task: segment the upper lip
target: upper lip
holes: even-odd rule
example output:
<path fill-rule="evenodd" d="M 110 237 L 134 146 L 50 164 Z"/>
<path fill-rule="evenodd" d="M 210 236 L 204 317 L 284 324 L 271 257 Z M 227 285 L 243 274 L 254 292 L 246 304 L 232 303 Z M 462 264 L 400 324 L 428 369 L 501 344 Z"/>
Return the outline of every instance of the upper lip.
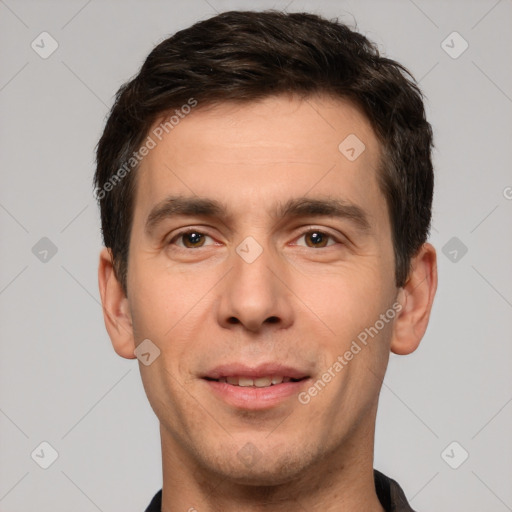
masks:
<path fill-rule="evenodd" d="M 270 376 L 277 376 L 288 377 L 294 379 L 302 379 L 310 376 L 307 373 L 296 368 L 275 363 L 270 362 L 261 364 L 257 366 L 250 366 L 239 363 L 224 364 L 216 367 L 205 374 L 202 378 L 217 379 L 225 377 L 237 377 L 258 378 Z"/>

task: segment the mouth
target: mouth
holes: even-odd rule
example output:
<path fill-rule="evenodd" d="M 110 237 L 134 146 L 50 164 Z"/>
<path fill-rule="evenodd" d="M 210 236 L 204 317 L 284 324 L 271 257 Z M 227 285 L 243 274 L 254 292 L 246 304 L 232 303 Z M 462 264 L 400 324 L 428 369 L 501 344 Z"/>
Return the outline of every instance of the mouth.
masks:
<path fill-rule="evenodd" d="M 308 373 L 299 369 L 274 363 L 262 364 L 256 367 L 236 363 L 219 366 L 200 377 L 208 385 L 208 389 L 219 399 L 237 409 L 252 410 L 262 410 L 276 407 L 300 392 L 311 377 Z"/>
<path fill-rule="evenodd" d="M 301 378 L 294 378 L 286 376 L 265 376 L 253 378 L 244 376 L 225 376 L 217 379 L 209 377 L 204 377 L 206 380 L 229 384 L 234 386 L 245 387 L 251 387 L 262 388 L 274 386 L 284 383 L 293 382 L 299 382 L 310 377 L 306 376 Z"/>

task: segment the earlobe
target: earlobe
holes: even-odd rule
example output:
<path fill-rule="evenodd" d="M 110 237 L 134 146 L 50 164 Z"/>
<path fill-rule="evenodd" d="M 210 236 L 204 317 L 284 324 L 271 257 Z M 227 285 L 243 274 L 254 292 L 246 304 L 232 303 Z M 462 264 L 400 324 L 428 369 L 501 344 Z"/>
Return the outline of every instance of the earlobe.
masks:
<path fill-rule="evenodd" d="M 135 347 L 131 315 L 127 298 L 122 287 L 115 274 L 110 249 L 104 247 L 100 254 L 98 272 L 98 281 L 103 310 L 105 325 L 115 351 L 119 356 L 129 359 L 133 359 L 136 357 L 134 353 Z"/>
<path fill-rule="evenodd" d="M 437 287 L 437 270 L 436 251 L 431 244 L 425 243 L 411 261 L 411 268 L 407 282 L 400 290 L 398 300 L 402 306 L 394 324 L 392 341 L 390 347 L 391 351 L 396 354 L 403 355 L 409 354 L 416 350 L 426 331 Z"/>

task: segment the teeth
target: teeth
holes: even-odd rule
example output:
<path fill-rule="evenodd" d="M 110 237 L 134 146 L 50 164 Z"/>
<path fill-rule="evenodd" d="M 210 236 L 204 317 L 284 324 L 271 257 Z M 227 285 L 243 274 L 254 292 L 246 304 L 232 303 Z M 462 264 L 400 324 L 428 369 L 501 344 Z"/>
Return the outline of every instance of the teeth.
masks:
<path fill-rule="evenodd" d="M 240 377 L 242 378 L 239 378 L 239 382 L 238 385 L 242 387 L 246 387 L 253 386 L 254 382 L 253 379 Z"/>
<path fill-rule="evenodd" d="M 254 385 L 257 387 L 266 387 L 270 386 L 272 382 L 272 378 L 270 377 L 261 377 L 263 378 L 258 378 L 254 380 Z"/>
<path fill-rule="evenodd" d="M 275 385 L 292 381 L 290 377 L 276 376 L 271 376 L 261 377 L 255 379 L 244 377 L 229 376 L 231 377 L 223 377 L 218 379 L 218 382 L 226 383 L 237 386 L 246 387 L 252 387 L 252 386 L 260 388 L 267 387 Z"/>

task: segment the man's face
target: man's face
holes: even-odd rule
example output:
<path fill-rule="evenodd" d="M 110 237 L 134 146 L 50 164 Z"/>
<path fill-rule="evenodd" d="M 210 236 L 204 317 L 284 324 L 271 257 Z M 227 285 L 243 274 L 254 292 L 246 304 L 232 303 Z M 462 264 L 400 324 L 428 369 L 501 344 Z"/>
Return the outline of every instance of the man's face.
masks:
<path fill-rule="evenodd" d="M 333 453 L 353 453 L 360 442 L 373 442 L 373 427 L 381 381 L 387 364 L 393 327 L 389 312 L 397 298 L 391 230 L 386 202 L 377 182 L 381 149 L 368 121 L 348 102 L 321 97 L 301 101 L 280 96 L 241 105 L 227 104 L 202 110 L 200 104 L 152 149 L 142 162 L 138 175 L 128 266 L 128 300 L 136 345 L 149 338 L 162 354 L 150 365 L 140 369 L 148 398 L 161 423 L 162 443 L 185 464 L 206 469 L 242 482 L 283 483 Z M 220 203 L 227 211 L 170 214 L 170 196 L 193 200 L 206 199 Z M 310 201 L 329 201 L 342 205 L 339 216 L 312 209 Z M 301 199 L 302 207 L 282 217 L 283 209 Z M 302 380 L 279 383 L 282 377 Z M 388 311 L 387 322 L 376 322 Z"/>

